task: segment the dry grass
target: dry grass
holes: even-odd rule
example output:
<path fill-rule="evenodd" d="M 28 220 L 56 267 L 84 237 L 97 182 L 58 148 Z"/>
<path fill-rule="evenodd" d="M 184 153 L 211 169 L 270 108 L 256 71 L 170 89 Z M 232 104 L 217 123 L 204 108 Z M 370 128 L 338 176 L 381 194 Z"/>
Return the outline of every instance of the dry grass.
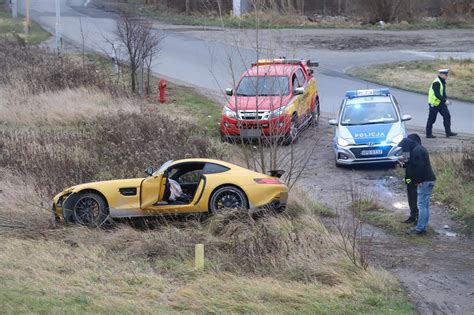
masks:
<path fill-rule="evenodd" d="M 450 210 L 453 216 L 462 220 L 466 225 L 466 232 L 474 235 L 474 152 L 473 147 L 466 146 L 462 151 L 453 151 L 446 153 L 438 153 L 432 155 L 431 160 L 437 177 L 437 181 L 434 190 L 433 197 L 446 205 Z"/>
<path fill-rule="evenodd" d="M 362 69 L 361 68 L 352 70 L 352 74 L 362 79 L 382 84 L 387 86 L 391 86 L 427 94 L 430 84 L 436 77 L 437 70 L 443 68 L 450 68 L 447 92 L 448 97 L 473 102 L 474 100 L 474 65 L 473 61 L 469 59 L 463 60 L 452 60 L 443 60 L 421 61 L 401 62 L 374 66 Z"/>
<path fill-rule="evenodd" d="M 254 220 L 244 214 L 221 214 L 202 223 L 196 221 L 162 224 L 153 230 L 139 231 L 123 225 L 109 231 L 93 230 L 77 227 L 48 229 L 27 233 L 16 231 L 1 235 L 0 250 L 0 305 L 8 312 L 60 312 L 65 309 L 81 312 L 171 312 L 211 313 L 218 312 L 241 313 L 342 313 L 346 314 L 379 313 L 391 309 L 401 314 L 411 314 L 411 307 L 405 300 L 396 280 L 385 271 L 371 268 L 365 271 L 352 265 L 337 246 L 338 238 L 328 233 L 315 215 L 301 214 L 297 217 L 285 216 L 270 216 Z M 206 251 L 206 268 L 203 273 L 193 270 L 193 248 L 195 243 L 204 243 Z"/>
<path fill-rule="evenodd" d="M 118 224 L 110 230 L 93 230 L 73 226 L 55 225 L 49 209 L 49 201 L 53 193 L 69 185 L 92 180 L 138 176 L 146 165 L 157 165 L 159 161 L 196 156 L 223 158 L 227 152 L 198 125 L 163 113 L 162 108 L 131 98 L 114 98 L 97 90 L 98 85 L 91 88 L 69 87 L 56 92 L 14 88 L 14 84 L 1 88 L 0 109 L 2 116 L 0 135 L 0 309 L 6 313 L 177 313 L 239 312 L 256 313 L 323 313 L 329 311 L 339 313 L 380 313 L 390 308 L 399 313 L 411 313 L 412 309 L 395 279 L 384 271 L 370 268 L 366 270 L 355 267 L 340 249 L 340 238 L 330 234 L 320 222 L 318 205 L 308 198 L 302 198 L 283 215 L 268 214 L 255 220 L 243 211 L 223 213 L 204 221 L 164 218 L 146 222 L 149 229 L 134 229 L 128 224 Z M 206 268 L 202 273 L 193 269 L 195 243 L 204 243 L 206 250 Z"/>
<path fill-rule="evenodd" d="M 59 96 L 49 97 L 43 94 L 32 96 L 25 102 L 16 103 L 16 111 L 9 111 L 10 105 L 0 105 L 0 111 L 6 110 L 4 130 L 0 130 L 0 166 L 14 170 L 16 173 L 30 176 L 36 189 L 44 196 L 51 196 L 66 187 L 79 183 L 108 179 L 141 177 L 146 166 L 157 166 L 167 160 L 194 157 L 203 157 L 224 158 L 226 154 L 221 144 L 211 138 L 203 137 L 204 133 L 195 123 L 180 124 L 176 122 L 180 119 L 162 114 L 159 109 L 136 100 L 115 99 L 108 102 L 105 95 L 98 92 L 94 94 L 84 90 L 66 91 Z M 65 101 L 73 110 L 62 112 L 57 104 L 60 96 L 74 96 Z M 34 107 L 38 98 L 40 106 Z"/>
<path fill-rule="evenodd" d="M 59 124 L 61 128 L 68 123 L 72 125 L 74 121 L 84 121 L 99 116 L 106 116 L 117 115 L 119 112 L 124 113 L 137 113 L 140 109 L 139 105 L 134 103 L 134 99 L 111 98 L 110 96 L 92 88 L 67 89 L 56 92 L 44 92 L 33 96 L 28 93 L 24 93 L 14 88 L 0 87 L 0 118 L 1 116 L 0 126 L 6 125 L 12 128 L 23 128 L 35 126 L 40 127 L 42 126 L 53 127 Z"/>

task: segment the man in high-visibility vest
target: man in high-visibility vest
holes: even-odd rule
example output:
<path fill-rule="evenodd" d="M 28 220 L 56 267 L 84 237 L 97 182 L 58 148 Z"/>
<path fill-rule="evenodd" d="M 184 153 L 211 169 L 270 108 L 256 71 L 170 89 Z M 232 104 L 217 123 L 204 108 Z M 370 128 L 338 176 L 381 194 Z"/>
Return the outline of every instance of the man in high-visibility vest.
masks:
<path fill-rule="evenodd" d="M 429 114 L 426 127 L 426 138 L 436 138 L 432 132 L 432 127 L 436 120 L 438 112 L 443 116 L 443 122 L 445 130 L 446 137 L 456 136 L 458 134 L 451 131 L 451 116 L 447 105 L 451 103 L 447 100 L 446 91 L 446 81 L 448 77 L 449 69 L 440 69 L 438 72 L 438 76 L 432 83 L 429 90 L 428 94 Z"/>

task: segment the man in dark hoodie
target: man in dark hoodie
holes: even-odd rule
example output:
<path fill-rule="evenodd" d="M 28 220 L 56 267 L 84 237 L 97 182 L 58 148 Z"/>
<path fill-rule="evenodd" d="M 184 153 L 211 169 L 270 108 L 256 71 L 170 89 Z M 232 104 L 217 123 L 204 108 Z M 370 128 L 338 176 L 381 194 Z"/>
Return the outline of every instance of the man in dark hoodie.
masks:
<path fill-rule="evenodd" d="M 428 225 L 430 211 L 429 206 L 430 199 L 436 178 L 431 166 L 428 152 L 419 142 L 412 140 L 420 137 L 416 134 L 412 134 L 402 140 L 399 145 L 402 149 L 404 159 L 407 161 L 405 182 L 409 182 L 415 184 L 417 188 L 418 221 L 415 229 L 406 232 L 411 235 L 422 235 L 426 233 L 426 229 Z"/>
<path fill-rule="evenodd" d="M 407 186 L 407 194 L 409 207 L 410 211 L 410 215 L 408 219 L 402 222 L 407 223 L 412 223 L 417 224 L 418 217 L 417 196 L 417 187 L 409 176 L 407 176 L 407 169 L 409 162 L 404 156 L 399 162 L 400 165 L 406 169 L 404 181 Z M 417 144 L 421 144 L 421 138 L 416 134 L 411 134 L 398 145 L 402 148 L 402 152 L 410 152 Z M 406 157 L 409 154 L 405 154 Z"/>

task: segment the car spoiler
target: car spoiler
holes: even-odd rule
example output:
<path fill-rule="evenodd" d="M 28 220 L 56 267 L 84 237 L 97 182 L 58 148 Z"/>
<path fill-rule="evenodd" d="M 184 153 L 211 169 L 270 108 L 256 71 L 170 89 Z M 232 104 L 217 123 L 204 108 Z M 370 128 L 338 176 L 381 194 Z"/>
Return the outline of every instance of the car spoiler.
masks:
<path fill-rule="evenodd" d="M 281 178 L 281 176 L 286 172 L 283 170 L 270 170 L 269 173 L 270 176 L 274 177 Z"/>

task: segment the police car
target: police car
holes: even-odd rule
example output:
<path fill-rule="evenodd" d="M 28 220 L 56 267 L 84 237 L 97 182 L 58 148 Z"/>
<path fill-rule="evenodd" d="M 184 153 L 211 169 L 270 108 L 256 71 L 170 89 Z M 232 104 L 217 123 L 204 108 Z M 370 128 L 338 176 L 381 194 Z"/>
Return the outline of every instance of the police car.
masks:
<path fill-rule="evenodd" d="M 333 142 L 336 166 L 355 164 L 374 163 L 395 163 L 402 153 L 401 149 L 397 146 L 406 135 L 405 122 L 411 119 L 411 115 L 402 115 L 397 101 L 388 88 L 380 89 L 358 90 L 347 91 L 338 112 L 337 119 L 330 120 L 329 124 L 335 126 L 335 136 Z"/>

